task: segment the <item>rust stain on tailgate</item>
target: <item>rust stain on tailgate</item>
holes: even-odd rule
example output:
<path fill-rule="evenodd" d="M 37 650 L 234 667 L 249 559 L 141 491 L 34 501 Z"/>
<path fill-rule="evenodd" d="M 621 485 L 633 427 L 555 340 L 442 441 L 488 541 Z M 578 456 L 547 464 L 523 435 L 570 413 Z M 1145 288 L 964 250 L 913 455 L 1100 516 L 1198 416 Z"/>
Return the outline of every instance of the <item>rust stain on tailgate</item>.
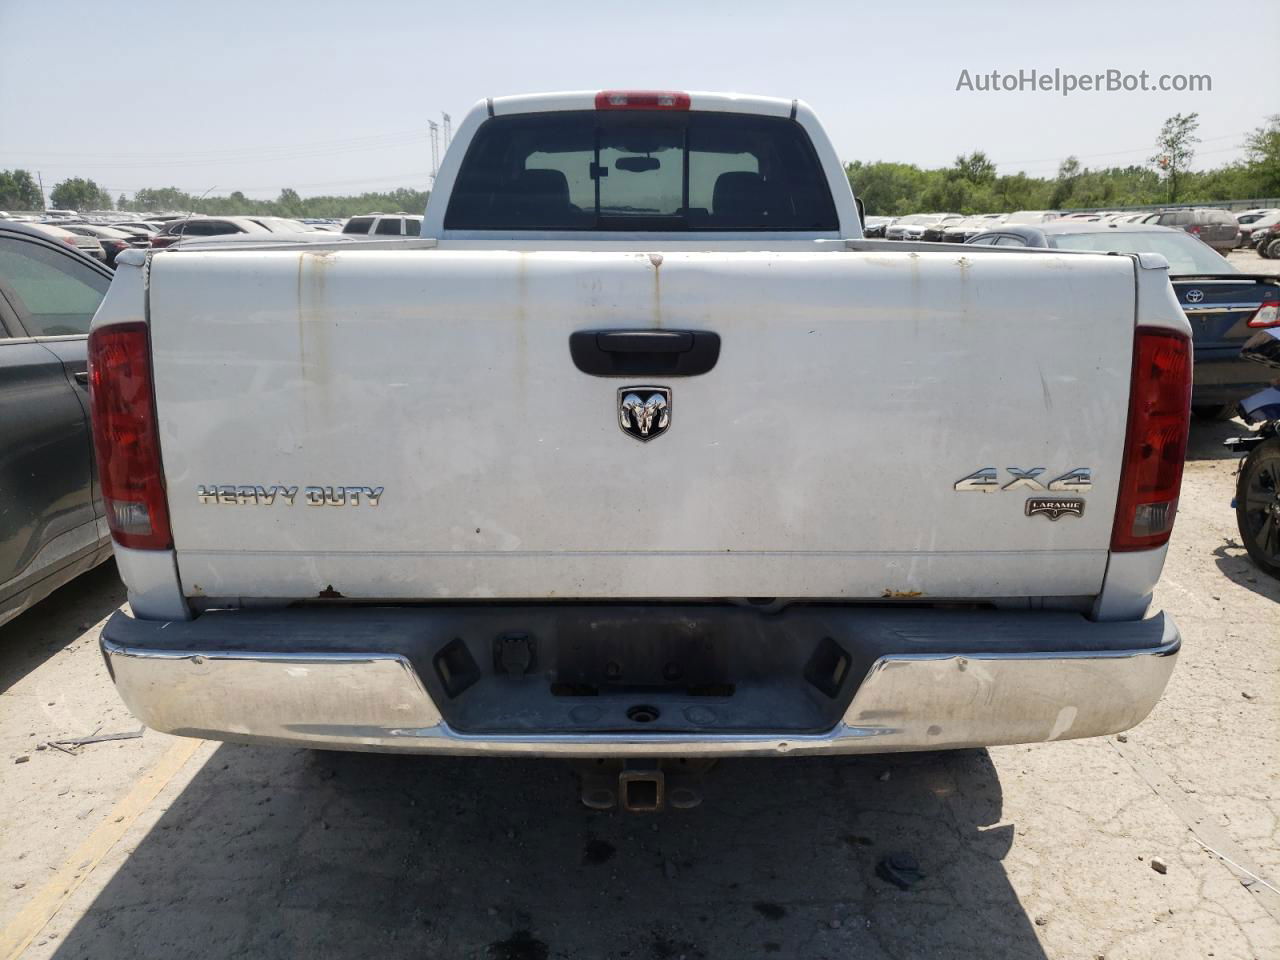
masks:
<path fill-rule="evenodd" d="M 330 353 L 328 321 L 325 315 L 327 268 L 334 260 L 335 254 L 331 251 L 305 251 L 299 253 L 295 296 L 300 376 L 303 388 L 303 406 L 304 426 L 310 430 L 312 423 L 312 407 L 316 406 L 324 408 L 315 411 L 322 421 L 328 414 L 328 387 L 330 360 Z"/>
<path fill-rule="evenodd" d="M 661 267 L 663 263 L 663 256 L 659 253 L 649 253 L 647 258 L 654 268 L 653 313 L 655 327 L 661 328 L 663 324 Z"/>

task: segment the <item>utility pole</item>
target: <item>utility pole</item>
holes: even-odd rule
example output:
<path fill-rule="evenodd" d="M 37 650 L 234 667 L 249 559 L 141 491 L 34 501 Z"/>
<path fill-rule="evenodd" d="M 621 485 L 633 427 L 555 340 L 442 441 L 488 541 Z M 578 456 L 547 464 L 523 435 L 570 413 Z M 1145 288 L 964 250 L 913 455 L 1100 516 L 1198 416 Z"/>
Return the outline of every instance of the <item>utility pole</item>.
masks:
<path fill-rule="evenodd" d="M 431 154 L 431 177 L 433 185 L 437 174 L 439 163 L 439 125 L 433 121 L 428 121 L 430 132 Z"/>
<path fill-rule="evenodd" d="M 41 171 L 37 171 L 37 176 L 41 197 L 41 211 L 47 209 L 47 205 L 44 190 Z"/>
<path fill-rule="evenodd" d="M 444 140 L 444 149 L 447 150 L 451 141 L 451 118 L 449 114 L 442 111 Z"/>

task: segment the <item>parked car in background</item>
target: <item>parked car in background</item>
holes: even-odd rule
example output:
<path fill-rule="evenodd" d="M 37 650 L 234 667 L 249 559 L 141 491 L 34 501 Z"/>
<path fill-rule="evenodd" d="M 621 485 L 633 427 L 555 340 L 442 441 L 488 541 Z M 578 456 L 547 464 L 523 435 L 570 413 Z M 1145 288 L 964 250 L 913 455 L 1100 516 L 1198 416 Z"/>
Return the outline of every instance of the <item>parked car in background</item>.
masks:
<path fill-rule="evenodd" d="M 110 284 L 112 272 L 43 228 L 0 221 L 0 498 L 0 623 L 6 622 L 74 577 L 110 557 L 112 548 L 92 454 L 88 418 L 86 342 L 90 321 Z"/>
<path fill-rule="evenodd" d="M 887 227 L 893 222 L 895 218 L 883 216 L 866 216 L 863 226 L 863 232 L 865 237 L 870 238 L 883 238 Z"/>
<path fill-rule="evenodd" d="M 150 245 L 155 248 L 164 248 L 178 242 L 185 237 L 203 237 L 227 234 L 258 233 L 266 234 L 270 232 L 267 228 L 247 218 L 237 217 L 219 217 L 193 216 L 169 221 L 151 238 Z"/>
<path fill-rule="evenodd" d="M 1253 429 L 1249 435 L 1229 438 L 1224 444 L 1235 453 L 1245 455 L 1237 469 L 1236 495 L 1233 502 L 1242 543 L 1257 566 L 1272 576 L 1280 579 L 1280 379 L 1274 385 L 1241 400 L 1238 406 L 1240 418 Z M 1260 331 L 1244 345 L 1242 352 L 1245 359 L 1262 363 L 1273 373 L 1280 372 L 1280 327 Z"/>
<path fill-rule="evenodd" d="M 151 240 L 151 246 L 157 248 L 167 247 L 184 238 L 195 237 L 206 237 L 231 234 L 277 234 L 314 232 L 305 224 L 294 219 L 265 216 L 250 217 L 232 216 L 222 217 L 194 216 L 168 222 Z"/>
<path fill-rule="evenodd" d="M 313 226 L 299 219 L 273 216 L 252 216 L 246 218 L 262 226 L 272 233 L 307 233 L 316 231 Z"/>
<path fill-rule="evenodd" d="M 1252 244 L 1260 256 L 1266 259 L 1280 259 L 1280 221 L 1255 231 L 1251 237 Z"/>
<path fill-rule="evenodd" d="M 362 234 L 384 236 L 420 236 L 423 216 L 400 213 L 390 215 L 376 213 L 374 214 L 352 217 L 344 225 L 341 232 L 345 234 Z"/>
<path fill-rule="evenodd" d="M 1261 214 L 1257 219 L 1240 227 L 1240 246 L 1257 247 L 1259 242 L 1269 229 L 1280 223 L 1280 210 L 1272 210 Z"/>
<path fill-rule="evenodd" d="M 916 214 L 900 218 L 886 229 L 885 238 L 892 240 L 921 240 L 925 229 L 933 225 L 945 222 L 949 223 L 963 219 L 962 215 L 954 213 L 937 213 L 933 214 Z"/>
<path fill-rule="evenodd" d="M 1020 210 L 1005 215 L 1001 222 L 1007 224 L 1023 224 L 1028 225 L 1046 223 L 1059 219 L 1061 215 L 1058 211 L 1035 210 Z"/>
<path fill-rule="evenodd" d="M 38 232 L 46 237 L 63 243 L 76 249 L 82 253 L 95 259 L 105 262 L 106 254 L 102 245 L 96 238 L 71 232 L 63 227 L 45 223 L 29 223 L 24 226 Z"/>
<path fill-rule="evenodd" d="M 1264 216 L 1271 213 L 1280 212 L 1275 208 L 1254 208 L 1249 210 L 1237 212 L 1234 215 L 1238 224 L 1242 226 L 1246 226 L 1255 222 Z"/>
<path fill-rule="evenodd" d="M 1276 325 L 1275 312 L 1280 305 L 1280 277 L 1245 275 L 1216 251 L 1181 230 L 1150 224 L 1101 224 L 1061 221 L 1037 226 L 1004 224 L 971 240 L 970 244 L 1006 247 L 1032 247 L 1122 253 L 1157 253 L 1168 259 L 1170 278 L 1179 301 L 1192 326 L 1194 352 L 1193 412 L 1208 419 L 1229 415 L 1237 401 L 1267 385 L 1259 379 L 1266 370 L 1239 357 L 1242 344 L 1260 328 Z"/>
<path fill-rule="evenodd" d="M 944 242 L 960 243 L 1002 221 L 1006 214 L 984 214 L 962 218 L 956 221 L 949 221 L 931 226 L 922 234 L 922 239 Z"/>
<path fill-rule="evenodd" d="M 1233 214 L 1228 211 L 1214 208 L 1195 208 L 1162 211 L 1148 217 L 1144 222 L 1183 230 L 1220 252 L 1226 252 L 1239 244 L 1239 226 Z"/>
<path fill-rule="evenodd" d="M 104 252 L 106 266 L 113 267 L 120 252 L 135 246 L 147 244 L 148 240 L 146 236 L 111 227 L 94 224 L 68 223 L 60 228 L 74 234 L 98 239 Z"/>
<path fill-rule="evenodd" d="M 114 228 L 137 234 L 149 236 L 154 234 L 160 230 L 163 224 L 156 222 L 136 220 L 114 221 L 108 225 Z"/>

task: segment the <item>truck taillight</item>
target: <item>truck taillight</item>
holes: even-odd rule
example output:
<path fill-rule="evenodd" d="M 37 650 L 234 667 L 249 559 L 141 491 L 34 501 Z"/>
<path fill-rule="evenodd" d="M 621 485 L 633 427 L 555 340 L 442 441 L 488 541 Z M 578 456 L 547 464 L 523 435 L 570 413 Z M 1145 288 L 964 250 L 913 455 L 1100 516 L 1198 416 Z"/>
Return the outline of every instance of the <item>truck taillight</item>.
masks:
<path fill-rule="evenodd" d="M 168 549 L 172 543 L 161 464 L 147 324 L 136 322 L 113 325 L 93 330 L 88 339 L 89 382 L 94 446 L 108 521 L 115 541 L 125 548 Z"/>
<path fill-rule="evenodd" d="M 671 91 L 601 91 L 595 96 L 595 108 L 599 110 L 623 110 L 628 109 L 651 110 L 689 110 L 691 106 L 691 97 L 686 93 Z"/>
<path fill-rule="evenodd" d="M 1136 331 L 1127 430 L 1111 544 L 1112 551 L 1132 551 L 1157 547 L 1167 542 L 1174 524 L 1189 430 L 1192 363 L 1189 337 L 1163 329 L 1138 327 Z"/>
<path fill-rule="evenodd" d="M 1261 304 L 1259 308 L 1248 320 L 1247 325 L 1252 328 L 1265 328 L 1280 325 L 1280 300 L 1276 301 L 1267 301 Z"/>

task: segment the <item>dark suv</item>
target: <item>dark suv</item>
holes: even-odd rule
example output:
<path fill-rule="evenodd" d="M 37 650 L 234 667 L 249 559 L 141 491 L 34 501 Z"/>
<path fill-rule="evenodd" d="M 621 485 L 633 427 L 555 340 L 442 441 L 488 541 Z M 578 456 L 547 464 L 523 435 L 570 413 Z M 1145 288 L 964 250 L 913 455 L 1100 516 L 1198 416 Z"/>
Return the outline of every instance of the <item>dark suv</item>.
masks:
<path fill-rule="evenodd" d="M 1146 218 L 1145 222 L 1181 229 L 1197 237 L 1218 252 L 1225 252 L 1235 248 L 1239 239 L 1239 225 L 1233 214 L 1227 211 L 1213 208 L 1195 208 L 1163 211 Z"/>

